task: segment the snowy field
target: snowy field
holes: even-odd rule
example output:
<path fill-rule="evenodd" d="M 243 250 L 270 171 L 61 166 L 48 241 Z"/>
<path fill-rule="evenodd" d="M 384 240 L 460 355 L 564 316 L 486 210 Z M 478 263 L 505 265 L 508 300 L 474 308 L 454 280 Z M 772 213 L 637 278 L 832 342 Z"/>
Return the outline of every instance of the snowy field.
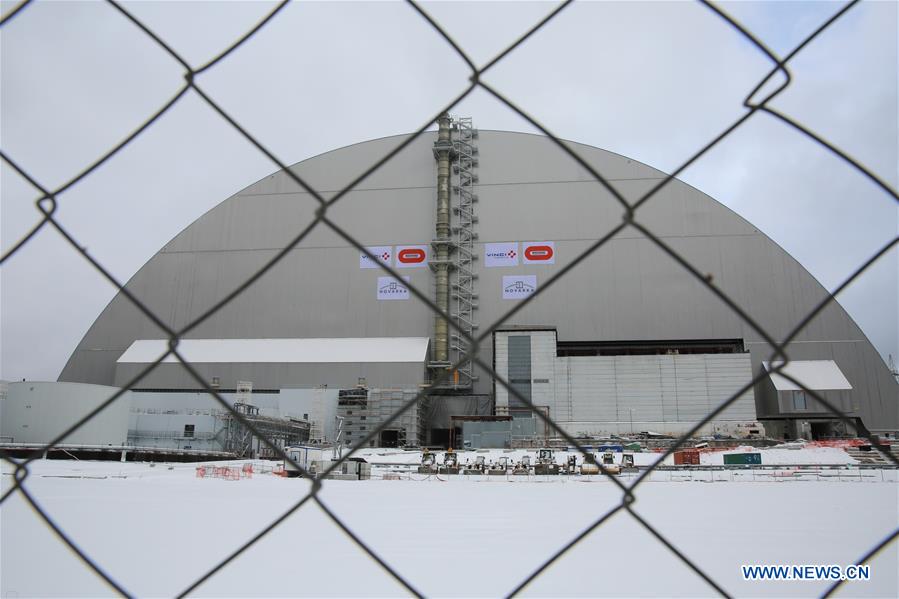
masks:
<path fill-rule="evenodd" d="M 605 476 L 512 481 L 451 477 L 447 480 L 324 481 L 321 499 L 422 593 L 428 596 L 503 596 L 559 548 L 620 501 L 620 492 Z M 57 522 L 133 596 L 174 596 L 296 502 L 309 489 L 309 481 L 258 474 L 238 481 L 196 478 L 193 464 L 157 465 L 138 463 L 43 461 L 34 463 L 26 486 Z M 899 523 L 899 486 L 894 482 L 849 482 L 852 477 L 837 481 L 746 482 L 648 482 L 638 489 L 635 510 L 735 596 L 812 597 L 830 585 L 824 581 L 744 582 L 740 564 L 851 564 Z M 196 590 L 194 595 L 219 597 L 352 596 L 403 596 L 409 594 L 348 538 L 315 504 L 309 502 L 260 542 Z M 525 596 L 711 596 L 716 593 L 624 511 L 591 534 L 524 590 Z M 58 541 L 18 494 L 0 507 L 0 591 L 3 597 L 96 597 L 114 594 Z M 840 596 L 899 597 L 896 543 L 871 561 L 871 581 L 847 583 Z M 4 463 L 3 490 L 11 485 L 10 466 Z"/>

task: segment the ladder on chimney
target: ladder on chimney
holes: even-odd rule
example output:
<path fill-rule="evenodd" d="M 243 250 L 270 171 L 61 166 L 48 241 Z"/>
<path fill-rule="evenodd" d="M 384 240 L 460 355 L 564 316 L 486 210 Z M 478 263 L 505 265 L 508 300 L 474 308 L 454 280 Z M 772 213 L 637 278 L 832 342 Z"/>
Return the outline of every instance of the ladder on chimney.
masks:
<path fill-rule="evenodd" d="M 452 168 L 457 179 L 453 188 L 455 202 L 451 208 L 457 219 L 453 230 L 455 237 L 454 269 L 455 279 L 451 286 L 452 316 L 459 329 L 472 337 L 478 326 L 475 317 L 477 302 L 474 244 L 478 234 L 474 230 L 477 219 L 475 205 L 478 199 L 474 189 L 477 182 L 478 151 L 476 142 L 478 135 L 470 117 L 455 117 L 453 121 L 456 135 L 453 141 L 457 156 Z M 456 388 L 470 388 L 475 380 L 471 361 L 465 361 L 457 370 L 458 375 L 453 375 L 452 386 Z M 452 362 L 456 362 L 468 353 L 469 347 L 467 340 L 455 331 L 451 335 Z"/>

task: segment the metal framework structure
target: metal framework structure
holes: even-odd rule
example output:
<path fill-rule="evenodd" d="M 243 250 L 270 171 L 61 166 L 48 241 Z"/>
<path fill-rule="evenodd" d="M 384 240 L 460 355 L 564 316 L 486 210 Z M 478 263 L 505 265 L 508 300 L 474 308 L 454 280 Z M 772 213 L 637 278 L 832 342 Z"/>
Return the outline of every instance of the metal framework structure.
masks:
<path fill-rule="evenodd" d="M 367 436 L 369 431 L 380 427 L 405 403 L 417 395 L 416 390 L 388 389 L 368 389 L 364 387 L 357 387 L 353 389 L 343 389 L 339 391 L 337 417 L 341 421 L 340 432 L 344 434 L 342 441 L 349 447 L 354 447 Z M 397 447 L 417 447 L 422 445 L 426 421 L 428 399 L 422 398 L 417 404 L 408 409 L 398 418 L 382 430 L 381 441 L 385 431 L 393 436 L 392 443 Z M 380 440 L 371 440 L 371 446 L 378 444 Z"/>
<path fill-rule="evenodd" d="M 225 429 L 224 450 L 239 458 L 260 457 L 272 457 L 276 453 L 251 431 L 247 423 L 251 424 L 264 438 L 281 447 L 303 443 L 308 441 L 311 427 L 309 421 L 292 418 L 274 418 L 260 415 L 258 407 L 246 403 L 236 402 L 233 407 L 240 417 L 235 417 L 231 412 L 222 412 L 220 416 L 223 420 Z"/>
<path fill-rule="evenodd" d="M 451 288 L 454 310 L 452 315 L 457 326 L 471 337 L 477 326 L 474 313 L 477 307 L 476 276 L 474 270 L 474 243 L 478 235 L 474 230 L 476 221 L 475 204 L 478 198 L 473 188 L 477 182 L 478 151 L 476 143 L 478 135 L 470 117 L 456 117 L 453 122 L 456 135 L 454 142 L 457 158 L 452 168 L 459 179 L 453 189 L 455 200 L 452 209 L 457 218 L 457 224 L 452 228 L 456 238 L 454 262 L 456 276 Z M 470 388 L 475 379 L 470 361 L 465 361 L 457 369 L 458 376 L 453 376 L 453 386 L 457 388 Z M 454 332 L 451 336 L 452 361 L 456 362 L 469 355 L 469 343 L 460 335 Z"/>

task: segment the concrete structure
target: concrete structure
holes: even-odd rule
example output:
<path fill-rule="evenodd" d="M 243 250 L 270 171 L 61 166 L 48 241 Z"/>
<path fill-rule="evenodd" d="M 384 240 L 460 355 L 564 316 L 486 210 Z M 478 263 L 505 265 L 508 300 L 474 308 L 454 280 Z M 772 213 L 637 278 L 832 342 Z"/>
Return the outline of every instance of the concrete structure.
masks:
<path fill-rule="evenodd" d="M 534 399 L 571 424 L 570 430 L 619 430 L 655 426 L 677 430 L 729 396 L 739 382 L 761 373 L 772 352 L 763 337 L 637 229 L 626 228 L 505 323 L 498 320 L 622 221 L 622 205 L 548 138 L 528 134 L 482 131 L 478 139 L 477 236 L 473 266 L 477 276 L 476 332 L 488 331 L 493 324 L 529 331 L 530 375 L 525 377 Z M 431 338 L 434 332 L 435 314 L 404 291 L 405 281 L 385 281 L 386 274 L 327 226 L 321 224 L 254 285 L 189 332 L 189 339 L 210 340 Z M 176 330 L 192 322 L 276 255 L 312 221 L 320 204 L 280 171 L 254 183 L 211 210 L 166 244 L 128 283 L 128 288 Z M 675 179 L 638 210 L 637 219 L 747 311 L 776 339 L 781 339 L 828 294 L 804 268 L 756 228 L 707 195 Z M 329 218 L 392 265 L 426 296 L 435 298 L 435 276 L 425 261 L 398 262 L 400 252 L 434 261 L 438 166 L 434 154 L 436 133 L 421 136 L 327 210 Z M 853 388 L 844 391 L 846 410 L 874 432 L 899 430 L 899 387 L 864 334 L 838 304 L 832 303 L 798 335 L 789 352 L 791 360 L 832 360 Z M 427 364 L 445 359 L 432 348 L 430 357 L 403 364 L 362 360 L 354 363 L 202 363 L 197 366 L 207 381 L 231 390 L 238 380 L 252 381 L 255 388 L 285 393 L 287 389 L 354 388 L 362 377 L 370 388 L 416 391 L 428 381 Z M 103 311 L 72 355 L 59 380 L 120 386 L 132 378 L 146 362 L 122 362 L 122 356 L 137 341 L 160 340 L 161 332 L 120 294 Z M 305 160 L 290 168 L 328 198 L 405 139 L 397 136 L 360 143 Z M 568 142 L 631 203 L 665 179 L 663 173 L 633 160 L 589 146 Z M 473 383 L 461 400 L 449 389 L 431 397 L 432 439 L 445 439 L 448 417 L 468 409 L 459 406 L 493 402 L 493 377 L 475 365 Z M 823 413 L 800 414 L 768 399 L 765 382 L 740 398 L 733 417 L 752 416 L 785 433 L 798 420 L 831 420 Z M 165 364 L 134 385 L 138 389 L 184 390 L 199 387 L 177 364 Z M 504 351 L 490 334 L 481 346 L 483 361 L 501 366 Z M 685 371 L 698 375 L 694 388 L 682 386 Z M 541 340 L 548 330 L 556 337 L 556 353 Z M 497 391 L 497 406 L 509 401 Z M 598 382 L 610 369 L 615 377 Z"/>

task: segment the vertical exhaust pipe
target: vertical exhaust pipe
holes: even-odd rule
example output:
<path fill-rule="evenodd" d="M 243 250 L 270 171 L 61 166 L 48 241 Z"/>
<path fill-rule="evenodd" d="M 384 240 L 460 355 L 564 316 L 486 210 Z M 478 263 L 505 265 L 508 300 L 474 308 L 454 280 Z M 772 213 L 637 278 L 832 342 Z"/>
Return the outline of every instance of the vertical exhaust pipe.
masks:
<path fill-rule="evenodd" d="M 436 290 L 435 303 L 442 313 L 435 315 L 434 338 L 434 362 L 449 362 L 449 327 L 447 318 L 443 314 L 449 315 L 450 297 L 449 277 L 451 240 L 450 219 L 450 164 L 454 156 L 451 134 L 451 118 L 445 113 L 438 118 L 438 137 L 433 149 L 437 165 L 436 237 L 432 245 L 436 251 L 436 259 L 432 262 L 435 274 Z"/>

